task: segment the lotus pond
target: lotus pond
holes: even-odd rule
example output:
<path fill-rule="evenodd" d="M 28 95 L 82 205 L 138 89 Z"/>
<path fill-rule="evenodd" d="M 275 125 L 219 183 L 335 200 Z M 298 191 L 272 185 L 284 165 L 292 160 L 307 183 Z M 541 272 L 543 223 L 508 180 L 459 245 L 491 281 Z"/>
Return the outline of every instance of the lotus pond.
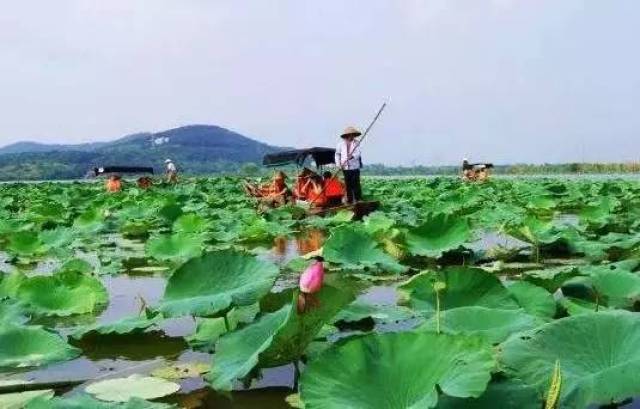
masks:
<path fill-rule="evenodd" d="M 0 408 L 325 408 L 565 408 L 630 407 L 640 391 L 640 181 L 624 179 L 500 179 L 482 184 L 464 184 L 454 179 L 368 179 L 365 194 L 384 203 L 381 209 L 356 222 L 349 211 L 326 217 L 306 217 L 302 208 L 284 207 L 260 214 L 240 190 L 238 178 L 190 179 L 176 186 L 158 186 L 146 191 L 127 184 L 123 192 L 107 195 L 99 183 L 2 184 L 0 192 Z M 323 285 L 302 312 L 297 306 L 299 274 L 321 254 L 327 271 Z"/>

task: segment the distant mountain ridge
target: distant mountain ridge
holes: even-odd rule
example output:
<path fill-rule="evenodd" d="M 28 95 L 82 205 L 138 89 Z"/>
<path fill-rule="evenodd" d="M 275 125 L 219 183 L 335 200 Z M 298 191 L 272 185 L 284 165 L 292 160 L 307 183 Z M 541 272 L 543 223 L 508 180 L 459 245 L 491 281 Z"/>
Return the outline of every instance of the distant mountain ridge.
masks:
<path fill-rule="evenodd" d="M 25 153 L 46 152 L 69 150 L 84 151 L 92 150 L 109 143 L 107 142 L 101 142 L 77 144 L 46 144 L 28 141 L 18 142 L 0 148 L 0 155 L 5 154 Z"/>
<path fill-rule="evenodd" d="M 215 173 L 235 168 L 244 163 L 259 163 L 264 155 L 284 149 L 263 143 L 222 127 L 210 125 L 190 125 L 156 133 L 139 133 L 125 136 L 114 141 L 77 144 L 44 144 L 32 142 L 19 142 L 0 148 L 0 180 L 33 179 L 70 179 L 83 177 L 90 168 L 111 165 L 134 165 L 154 167 L 157 171 L 161 171 L 165 158 L 174 159 L 181 171 L 193 174 Z"/>

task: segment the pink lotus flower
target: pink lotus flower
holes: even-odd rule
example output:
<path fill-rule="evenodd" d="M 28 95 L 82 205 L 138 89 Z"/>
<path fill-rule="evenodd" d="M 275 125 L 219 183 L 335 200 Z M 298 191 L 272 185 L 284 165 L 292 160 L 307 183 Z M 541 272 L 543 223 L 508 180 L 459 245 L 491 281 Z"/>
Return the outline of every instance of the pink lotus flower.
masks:
<path fill-rule="evenodd" d="M 299 287 L 301 292 L 307 294 L 312 294 L 318 292 L 322 288 L 324 277 L 324 267 L 322 258 L 317 258 L 315 262 L 308 267 L 302 274 L 299 281 Z"/>

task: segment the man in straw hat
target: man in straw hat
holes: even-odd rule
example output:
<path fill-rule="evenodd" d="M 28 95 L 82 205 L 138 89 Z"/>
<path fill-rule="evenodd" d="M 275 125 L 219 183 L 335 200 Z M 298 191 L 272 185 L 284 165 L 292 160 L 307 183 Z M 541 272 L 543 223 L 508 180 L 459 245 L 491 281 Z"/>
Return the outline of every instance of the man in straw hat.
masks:
<path fill-rule="evenodd" d="M 171 159 L 166 159 L 165 162 L 165 169 L 166 179 L 168 183 L 177 183 L 177 168 L 176 166 Z"/>
<path fill-rule="evenodd" d="M 360 170 L 362 166 L 361 154 L 357 138 L 361 136 L 361 132 L 355 128 L 350 126 L 345 129 L 341 135 L 341 140 L 336 148 L 335 161 L 336 165 L 343 170 L 345 181 L 347 197 L 347 202 L 352 203 L 359 202 L 362 198 L 360 175 Z"/>

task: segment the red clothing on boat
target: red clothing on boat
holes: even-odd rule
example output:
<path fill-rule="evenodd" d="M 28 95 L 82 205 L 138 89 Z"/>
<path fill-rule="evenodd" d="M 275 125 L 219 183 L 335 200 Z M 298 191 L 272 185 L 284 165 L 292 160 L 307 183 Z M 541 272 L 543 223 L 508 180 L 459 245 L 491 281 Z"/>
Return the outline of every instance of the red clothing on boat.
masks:
<path fill-rule="evenodd" d="M 122 188 L 121 181 L 118 179 L 110 179 L 106 181 L 106 188 L 107 192 L 112 193 L 118 192 L 121 191 L 121 186 Z"/>
<path fill-rule="evenodd" d="M 332 177 L 324 181 L 325 194 L 329 199 L 338 198 L 342 198 L 344 195 L 344 186 L 340 180 L 336 177 Z"/>
<path fill-rule="evenodd" d="M 312 206 L 317 207 L 321 207 L 325 206 L 327 202 L 327 198 L 326 194 L 322 185 L 316 184 L 312 184 L 314 185 L 310 185 L 307 191 L 307 200 Z"/>

